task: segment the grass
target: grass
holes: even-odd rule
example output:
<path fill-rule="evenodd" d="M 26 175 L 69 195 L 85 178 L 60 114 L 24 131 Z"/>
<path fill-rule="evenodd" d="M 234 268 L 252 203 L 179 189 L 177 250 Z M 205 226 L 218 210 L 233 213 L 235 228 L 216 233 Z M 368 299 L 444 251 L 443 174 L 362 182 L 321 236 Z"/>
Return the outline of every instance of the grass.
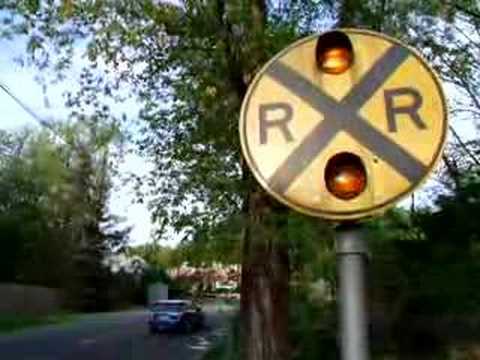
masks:
<path fill-rule="evenodd" d="M 240 360 L 240 345 L 239 340 L 240 322 L 239 315 L 237 314 L 232 318 L 230 319 L 230 323 L 227 330 L 226 335 L 217 340 L 217 341 L 204 356 L 201 360 Z"/>
<path fill-rule="evenodd" d="M 55 314 L 46 316 L 21 315 L 19 314 L 0 314 L 0 333 L 9 333 L 28 328 L 49 325 L 66 323 L 72 321 L 76 315 L 69 313 L 59 313 Z"/>

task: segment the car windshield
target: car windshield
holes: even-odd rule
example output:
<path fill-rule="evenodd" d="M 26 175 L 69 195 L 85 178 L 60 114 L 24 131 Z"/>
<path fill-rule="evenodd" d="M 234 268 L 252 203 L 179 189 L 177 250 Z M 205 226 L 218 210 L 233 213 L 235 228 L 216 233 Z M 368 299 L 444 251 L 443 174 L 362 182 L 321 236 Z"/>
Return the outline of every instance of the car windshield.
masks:
<path fill-rule="evenodd" d="M 154 304 L 151 308 L 152 311 L 157 311 L 155 312 L 162 311 L 181 311 L 185 309 L 187 304 L 183 303 L 156 303 L 158 304 Z"/>

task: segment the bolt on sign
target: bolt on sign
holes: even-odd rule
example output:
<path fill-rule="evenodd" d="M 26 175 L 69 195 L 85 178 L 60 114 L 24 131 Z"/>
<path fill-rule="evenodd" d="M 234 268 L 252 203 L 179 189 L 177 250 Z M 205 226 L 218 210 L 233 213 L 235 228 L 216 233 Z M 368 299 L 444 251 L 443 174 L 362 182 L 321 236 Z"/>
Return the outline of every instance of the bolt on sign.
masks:
<path fill-rule="evenodd" d="M 415 50 L 390 37 L 366 30 L 345 29 L 305 38 L 284 49 L 266 64 L 252 82 L 243 103 L 240 119 L 240 134 L 243 153 L 257 180 L 274 198 L 299 211 L 310 215 L 336 220 L 357 219 L 381 213 L 410 193 L 428 177 L 441 155 L 448 129 L 446 102 L 439 80 L 434 72 Z"/>

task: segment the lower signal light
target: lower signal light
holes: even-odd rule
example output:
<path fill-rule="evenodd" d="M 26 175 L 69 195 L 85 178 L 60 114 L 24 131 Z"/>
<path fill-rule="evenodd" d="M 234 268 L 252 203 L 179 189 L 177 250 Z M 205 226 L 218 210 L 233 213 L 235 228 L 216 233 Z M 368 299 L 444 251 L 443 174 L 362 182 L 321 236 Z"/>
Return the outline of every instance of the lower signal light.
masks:
<path fill-rule="evenodd" d="M 329 160 L 325 169 L 325 181 L 328 191 L 337 198 L 344 200 L 350 200 L 355 198 L 361 194 L 365 190 L 367 183 L 366 171 L 362 161 L 358 156 L 348 152 L 344 152 L 335 155 Z"/>

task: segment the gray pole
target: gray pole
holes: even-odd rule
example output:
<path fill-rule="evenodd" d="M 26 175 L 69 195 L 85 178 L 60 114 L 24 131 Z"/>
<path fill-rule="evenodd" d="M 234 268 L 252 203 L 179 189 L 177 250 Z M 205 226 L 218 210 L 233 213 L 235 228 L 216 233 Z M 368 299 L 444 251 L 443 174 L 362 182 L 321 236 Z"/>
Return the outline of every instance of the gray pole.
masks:
<path fill-rule="evenodd" d="M 350 224 L 343 224 L 336 229 L 336 244 L 337 266 L 339 286 L 338 293 L 340 318 L 341 350 L 341 360 L 369 360 L 367 299 L 366 296 L 366 264 L 368 260 L 368 248 L 360 225 Z"/>

